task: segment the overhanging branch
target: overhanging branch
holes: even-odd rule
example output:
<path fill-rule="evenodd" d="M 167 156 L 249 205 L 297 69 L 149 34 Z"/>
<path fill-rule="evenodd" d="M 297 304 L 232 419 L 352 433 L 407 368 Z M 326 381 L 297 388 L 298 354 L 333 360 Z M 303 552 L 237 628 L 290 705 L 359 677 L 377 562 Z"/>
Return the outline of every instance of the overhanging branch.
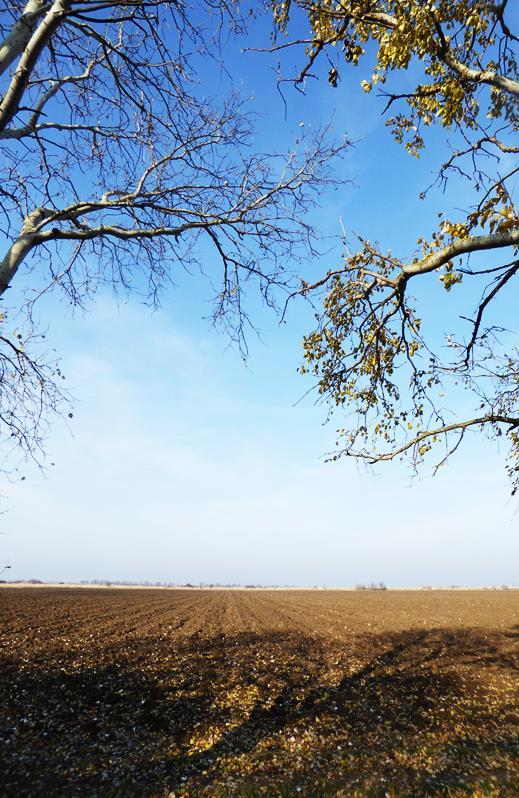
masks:
<path fill-rule="evenodd" d="M 344 454 L 365 460 L 371 464 L 392 460 L 402 454 L 428 440 L 434 438 L 456 431 L 466 430 L 475 426 L 482 426 L 488 424 L 499 424 L 507 426 L 511 430 L 519 428 L 519 417 L 508 416 L 491 413 L 483 416 L 474 418 L 464 421 L 460 421 L 432 429 L 425 430 L 407 441 L 402 445 L 388 452 L 377 454 L 365 452 L 354 452 L 346 450 Z"/>
<path fill-rule="evenodd" d="M 404 281 L 413 276 L 434 271 L 449 263 L 453 258 L 473 252 L 498 249 L 510 246 L 519 246 L 519 229 L 515 228 L 498 233 L 478 236 L 470 236 L 456 241 L 421 260 L 404 266 L 403 271 Z"/>

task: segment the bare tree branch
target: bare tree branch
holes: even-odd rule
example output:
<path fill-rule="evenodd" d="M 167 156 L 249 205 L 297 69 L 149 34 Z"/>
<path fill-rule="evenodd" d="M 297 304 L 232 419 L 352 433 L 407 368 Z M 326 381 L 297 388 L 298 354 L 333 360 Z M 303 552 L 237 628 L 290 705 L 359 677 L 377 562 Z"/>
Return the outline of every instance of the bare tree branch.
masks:
<path fill-rule="evenodd" d="M 2 300 L 0 356 L 0 436 L 27 454 L 43 453 L 45 418 L 64 407 L 55 358 L 38 339 L 36 301 L 50 291 L 62 291 L 73 305 L 87 306 L 101 287 L 138 292 L 156 306 L 165 286 L 174 281 L 176 270 L 197 267 L 208 274 L 212 292 L 214 315 L 243 350 L 246 346 L 244 331 L 249 322 L 242 286 L 253 279 L 267 304 L 275 304 L 274 291 L 291 291 L 295 286 L 293 264 L 315 255 L 319 237 L 308 216 L 326 186 L 340 183 L 330 165 L 349 144 L 344 140 L 334 144 L 326 129 L 304 137 L 288 152 L 265 153 L 254 150 L 254 115 L 225 78 L 229 92 L 212 100 L 199 77 L 208 62 L 220 67 L 219 33 L 245 29 L 235 0 L 205 0 L 191 7 L 186 0 L 29 0 L 24 7 L 18 1 L 0 11 L 0 232 L 0 296 Z M 16 355 L 19 341 L 6 333 L 6 322 L 15 315 L 23 336 L 23 354 Z M 13 280 L 23 289 L 23 307 L 10 308 Z"/>

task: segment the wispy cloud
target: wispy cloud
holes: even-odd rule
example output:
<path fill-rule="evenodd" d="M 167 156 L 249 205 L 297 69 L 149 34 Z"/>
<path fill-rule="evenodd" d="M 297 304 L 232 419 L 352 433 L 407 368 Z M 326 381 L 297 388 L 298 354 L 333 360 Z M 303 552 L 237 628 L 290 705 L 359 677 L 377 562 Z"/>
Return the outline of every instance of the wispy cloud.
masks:
<path fill-rule="evenodd" d="M 12 575 L 52 579 L 113 578 L 341 585 L 375 578 L 394 584 L 513 581 L 513 555 L 518 556 L 512 507 L 506 505 L 506 486 L 499 465 L 490 472 L 488 454 L 484 474 L 475 460 L 457 462 L 443 476 L 409 486 L 405 472 L 392 469 L 377 477 L 360 474 L 352 463 L 325 466 L 320 460 L 327 437 L 320 426 L 321 411 L 306 403 L 292 408 L 285 392 L 277 392 L 275 383 L 263 386 L 264 372 L 273 351 L 259 349 L 257 374 L 244 370 L 238 359 L 224 360 L 221 339 L 176 334 L 164 315 L 149 319 L 147 310 L 131 307 L 114 314 L 102 310 L 76 328 L 73 347 L 65 353 L 70 381 L 79 397 L 71 434 L 63 427 L 56 427 L 51 446 L 56 466 L 46 477 L 31 472 L 25 482 L 11 486 L 3 547 L 14 566 Z M 271 401 L 260 400 L 265 391 Z"/>

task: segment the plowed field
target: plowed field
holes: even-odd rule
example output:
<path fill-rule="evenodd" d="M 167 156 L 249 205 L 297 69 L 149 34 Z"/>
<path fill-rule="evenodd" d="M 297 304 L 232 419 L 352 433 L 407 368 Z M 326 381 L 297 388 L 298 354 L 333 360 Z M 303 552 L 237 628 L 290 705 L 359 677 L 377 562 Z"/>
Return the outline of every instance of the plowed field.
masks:
<path fill-rule="evenodd" d="M 251 796 L 519 796 L 519 591 L 389 591 L 385 592 L 26 589 L 0 589 L 0 795 L 5 796 Z"/>

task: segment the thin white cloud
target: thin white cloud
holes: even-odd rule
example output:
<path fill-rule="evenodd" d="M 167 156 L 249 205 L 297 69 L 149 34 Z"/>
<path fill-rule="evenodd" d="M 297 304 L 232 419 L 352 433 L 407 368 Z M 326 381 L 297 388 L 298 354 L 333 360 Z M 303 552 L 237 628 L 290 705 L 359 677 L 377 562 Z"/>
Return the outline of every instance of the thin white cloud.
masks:
<path fill-rule="evenodd" d="M 351 462 L 325 465 L 319 461 L 326 437 L 319 423 L 321 411 L 307 404 L 293 408 L 272 389 L 270 404 L 238 396 L 241 383 L 256 379 L 237 362 L 223 370 L 217 356 L 219 342 L 171 336 L 167 344 L 176 354 L 166 369 L 162 349 L 154 343 L 164 320 L 157 316 L 157 327 L 146 328 L 145 313 L 133 310 L 128 316 L 96 318 L 74 359 L 70 377 L 81 394 L 72 435 L 59 427 L 51 444 L 56 465 L 45 478 L 35 473 L 10 489 L 10 513 L 3 518 L 10 535 L 3 539 L 16 576 L 63 580 L 97 578 L 339 585 L 375 579 L 391 584 L 503 582 L 513 581 L 517 548 L 512 507 L 506 505 L 506 485 L 498 459 L 492 472 L 487 452 L 484 472 L 475 459 L 457 461 L 438 478 L 415 483 L 411 489 L 405 473 L 397 468 L 380 470 L 381 477 L 362 475 Z M 95 328 L 95 340 L 110 340 L 99 357 L 91 340 Z M 129 354 L 147 360 L 136 367 L 141 377 L 137 380 Z M 126 356 L 117 358 L 122 338 L 127 342 Z"/>

